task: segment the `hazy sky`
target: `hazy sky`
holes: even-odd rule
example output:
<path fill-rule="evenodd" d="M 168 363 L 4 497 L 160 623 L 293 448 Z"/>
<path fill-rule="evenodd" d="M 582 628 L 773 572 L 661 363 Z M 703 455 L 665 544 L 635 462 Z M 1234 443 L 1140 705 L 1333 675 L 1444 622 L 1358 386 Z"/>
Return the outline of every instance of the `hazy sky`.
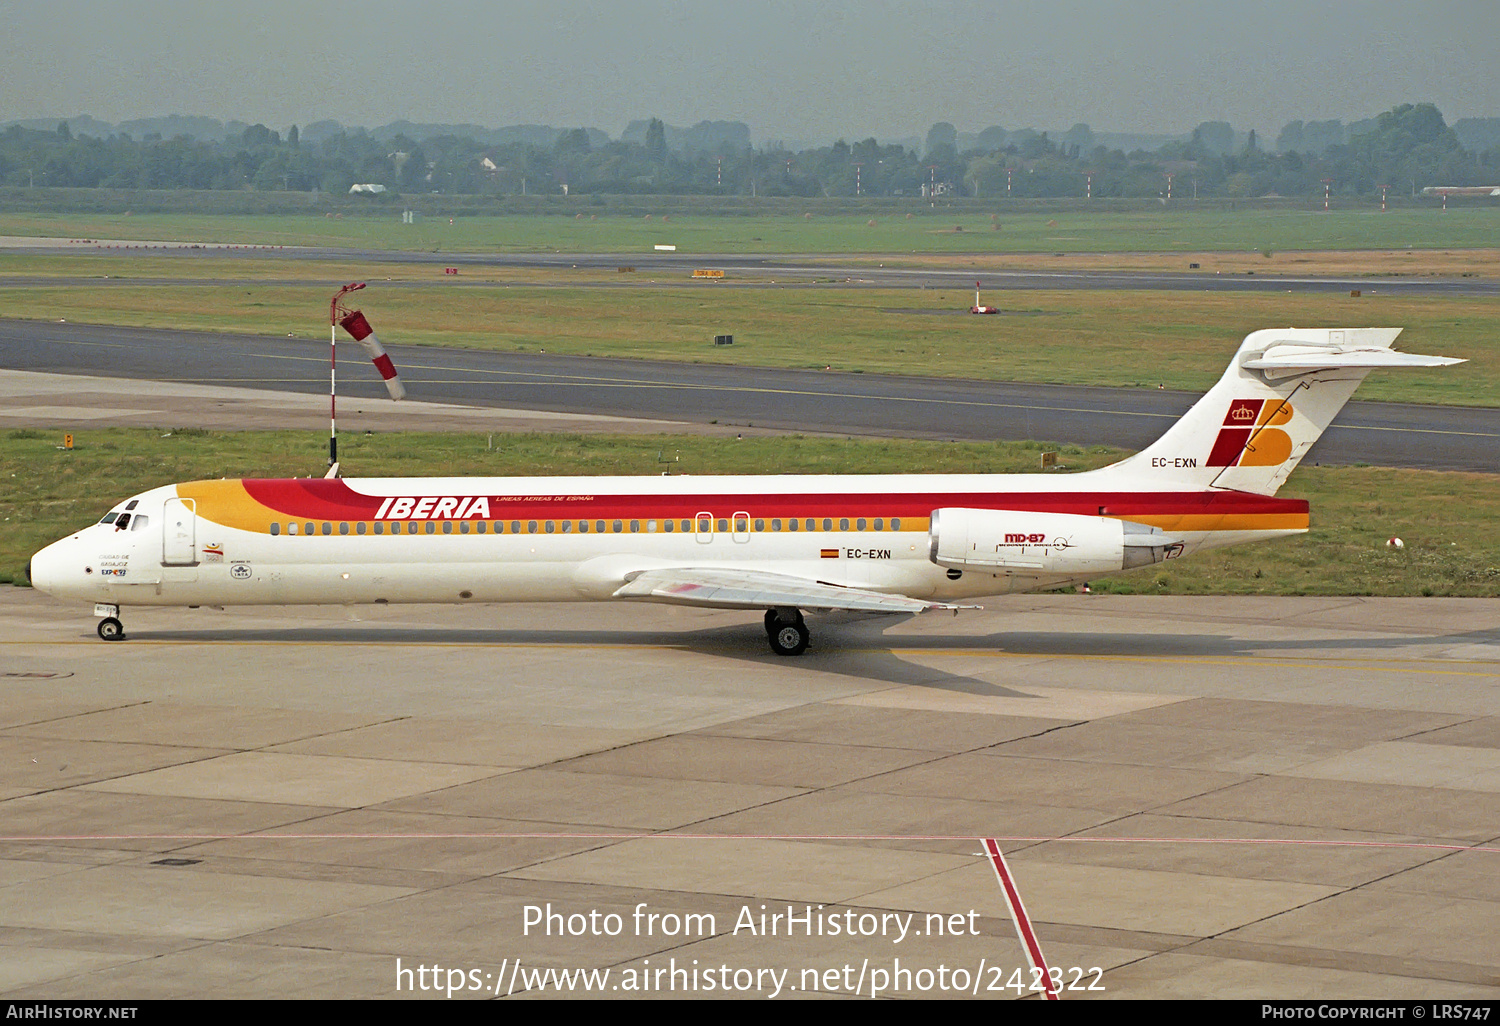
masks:
<path fill-rule="evenodd" d="M 683 127 L 707 118 L 746 121 L 756 140 L 919 136 L 940 119 L 972 132 L 987 126 L 1063 128 L 1082 120 L 1098 131 L 1181 133 L 1208 119 L 1274 135 L 1288 119 L 1359 119 L 1404 102 L 1435 102 L 1446 117 L 1500 116 L 1500 3 L 1495 0 L 1237 0 L 1016 0 L 986 3 L 969 0 L 737 0 L 543 0 L 539 2 L 259 0 L 231 5 L 197 0 L 137 0 L 133 2 L 0 0 L 0 120 L 89 114 L 109 122 L 178 112 L 263 123 L 277 129 L 324 118 L 372 126 L 396 120 L 598 127 L 616 136 L 631 119 L 654 116 Z"/>

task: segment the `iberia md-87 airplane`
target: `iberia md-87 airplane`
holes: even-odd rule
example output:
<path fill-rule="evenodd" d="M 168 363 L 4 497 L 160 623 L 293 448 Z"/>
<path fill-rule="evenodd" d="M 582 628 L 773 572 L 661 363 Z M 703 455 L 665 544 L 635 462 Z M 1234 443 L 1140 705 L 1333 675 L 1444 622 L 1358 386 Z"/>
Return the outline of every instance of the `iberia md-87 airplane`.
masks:
<path fill-rule="evenodd" d="M 778 655 L 800 655 L 810 640 L 802 612 L 917 613 L 956 609 L 975 597 L 1053 589 L 1222 546 L 1306 532 L 1309 503 L 1275 494 L 1370 369 L 1434 366 L 1463 361 L 1392 351 L 1399 328 L 1261 329 L 1247 336 L 1221 380 L 1152 446 L 1110 467 L 1076 474 L 317 479 L 206 480 L 154 488 L 118 504 L 98 522 L 37 552 L 27 568 L 34 587 L 57 597 L 94 601 L 102 639 L 122 640 L 121 606 L 632 600 L 763 611 L 771 646 Z"/>

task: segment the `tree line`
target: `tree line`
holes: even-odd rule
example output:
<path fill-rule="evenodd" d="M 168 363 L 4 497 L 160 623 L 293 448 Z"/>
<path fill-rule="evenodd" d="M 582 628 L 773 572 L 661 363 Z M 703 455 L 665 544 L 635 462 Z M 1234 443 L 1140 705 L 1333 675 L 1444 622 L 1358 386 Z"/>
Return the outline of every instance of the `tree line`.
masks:
<path fill-rule="evenodd" d="M 552 130 L 530 125 L 525 137 L 499 143 L 456 133 L 381 136 L 342 130 L 304 141 L 295 125 L 284 135 L 257 123 L 226 139 L 73 134 L 65 121 L 52 131 L 14 125 L 0 133 L 0 184 L 25 187 L 290 191 L 346 195 L 354 184 L 374 183 L 397 195 L 653 195 L 827 197 L 923 197 L 932 194 L 996 198 L 1163 197 L 1171 174 L 1174 197 L 1322 197 L 1325 185 L 1337 195 L 1372 195 L 1383 186 L 1414 194 L 1426 186 L 1500 185 L 1500 132 L 1489 132 L 1487 149 L 1466 148 L 1433 104 L 1407 104 L 1347 128 L 1336 122 L 1292 122 L 1268 148 L 1251 132 L 1242 141 L 1224 122 L 1207 122 L 1154 150 L 1110 148 L 1081 123 L 1053 140 L 1046 131 L 989 129 L 974 135 L 960 134 L 948 123 L 934 125 L 921 148 L 866 140 L 792 151 L 778 144 L 752 148 L 740 123 L 705 123 L 695 132 L 667 128 L 659 119 L 633 124 L 618 141 L 590 129 Z"/>

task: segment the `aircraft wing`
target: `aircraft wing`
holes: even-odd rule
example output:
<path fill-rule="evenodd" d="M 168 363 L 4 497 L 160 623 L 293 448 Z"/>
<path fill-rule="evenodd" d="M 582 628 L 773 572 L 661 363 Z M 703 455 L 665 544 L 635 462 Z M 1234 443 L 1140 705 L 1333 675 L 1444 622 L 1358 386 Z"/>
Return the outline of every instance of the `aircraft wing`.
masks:
<path fill-rule="evenodd" d="M 983 607 L 954 605 L 828 584 L 804 578 L 754 570 L 687 567 L 650 570 L 631 575 L 627 583 L 612 594 L 614 598 L 637 599 L 696 606 L 743 609 L 794 608 L 813 611 L 843 610 L 882 613 L 913 613 Z"/>

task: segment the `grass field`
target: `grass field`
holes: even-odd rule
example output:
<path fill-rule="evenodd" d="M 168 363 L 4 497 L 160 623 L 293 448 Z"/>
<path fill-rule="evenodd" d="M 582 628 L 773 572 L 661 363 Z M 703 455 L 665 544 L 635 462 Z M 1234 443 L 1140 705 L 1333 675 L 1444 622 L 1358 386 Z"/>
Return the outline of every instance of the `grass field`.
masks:
<path fill-rule="evenodd" d="M 1455 595 L 1500 596 L 1500 539 L 1493 530 L 1500 502 L 1493 476 L 1359 468 L 1304 467 L 1295 472 L 1282 494 L 1311 499 L 1314 525 L 1308 536 L 1210 553 L 1096 583 L 1095 590 L 1146 593 Z M 911 441 L 857 442 L 804 437 L 727 439 L 692 436 L 507 435 L 502 451 L 488 451 L 486 435 L 389 434 L 341 438 L 340 453 L 349 476 L 658 474 L 661 456 L 681 458 L 673 467 L 692 474 L 891 472 L 1032 472 L 1038 466 L 1039 443 L 972 444 Z M 314 433 L 105 430 L 78 433 L 74 451 L 60 451 L 53 433 L 19 429 L 0 436 L 0 479 L 10 482 L 0 495 L 0 581 L 24 582 L 24 563 L 35 550 L 101 516 L 114 502 L 160 484 L 210 477 L 307 475 L 322 470 L 325 440 Z M 1118 449 L 1060 447 L 1060 462 L 1070 470 L 1090 469 L 1122 457 Z M 1397 553 L 1383 544 L 1392 535 L 1403 537 L 1407 547 Z"/>
<path fill-rule="evenodd" d="M 414 344 L 767 366 L 1113 386 L 1141 385 L 1203 391 L 1216 380 L 1244 335 L 1262 326 L 1405 326 L 1400 347 L 1468 359 L 1472 362 L 1449 370 L 1373 375 L 1358 393 L 1362 399 L 1500 406 L 1500 300 L 1485 298 L 1348 294 L 1064 291 L 991 292 L 987 297 L 1008 312 L 996 317 L 964 316 L 973 294 L 960 290 L 843 289 L 833 286 L 739 289 L 704 282 L 657 288 L 500 286 L 443 279 L 441 267 L 416 267 L 388 285 L 377 279 L 358 299 L 386 344 Z M 16 286 L 0 288 L 0 316 L 165 328 L 204 329 L 326 340 L 328 299 L 345 274 L 305 287 L 247 282 L 219 288 L 191 285 Z M 266 261 L 290 275 L 318 272 L 289 262 Z M 189 261 L 186 267 L 230 271 L 216 261 Z M 734 347 L 712 346 L 716 334 L 734 334 Z"/>
<path fill-rule="evenodd" d="M 817 214 L 815 203 L 803 214 L 717 216 L 612 214 L 580 197 L 559 214 L 422 218 L 412 225 L 401 224 L 399 208 L 382 208 L 358 215 L 119 215 L 0 213 L 0 235 L 205 242 L 439 252 L 650 252 L 656 244 L 675 244 L 681 253 L 732 253 L 843 254 L 1169 252 L 1492 248 L 1500 228 L 1500 205 L 1490 203 L 1456 206 L 1445 213 L 1431 208 L 1405 208 L 1388 211 L 1299 209 L 1251 210 L 1195 209 L 1188 203 L 1135 212 L 1076 210 L 1038 212 L 996 201 L 990 209 L 928 207 L 916 203 L 904 214 L 882 206 L 863 213 Z"/>

